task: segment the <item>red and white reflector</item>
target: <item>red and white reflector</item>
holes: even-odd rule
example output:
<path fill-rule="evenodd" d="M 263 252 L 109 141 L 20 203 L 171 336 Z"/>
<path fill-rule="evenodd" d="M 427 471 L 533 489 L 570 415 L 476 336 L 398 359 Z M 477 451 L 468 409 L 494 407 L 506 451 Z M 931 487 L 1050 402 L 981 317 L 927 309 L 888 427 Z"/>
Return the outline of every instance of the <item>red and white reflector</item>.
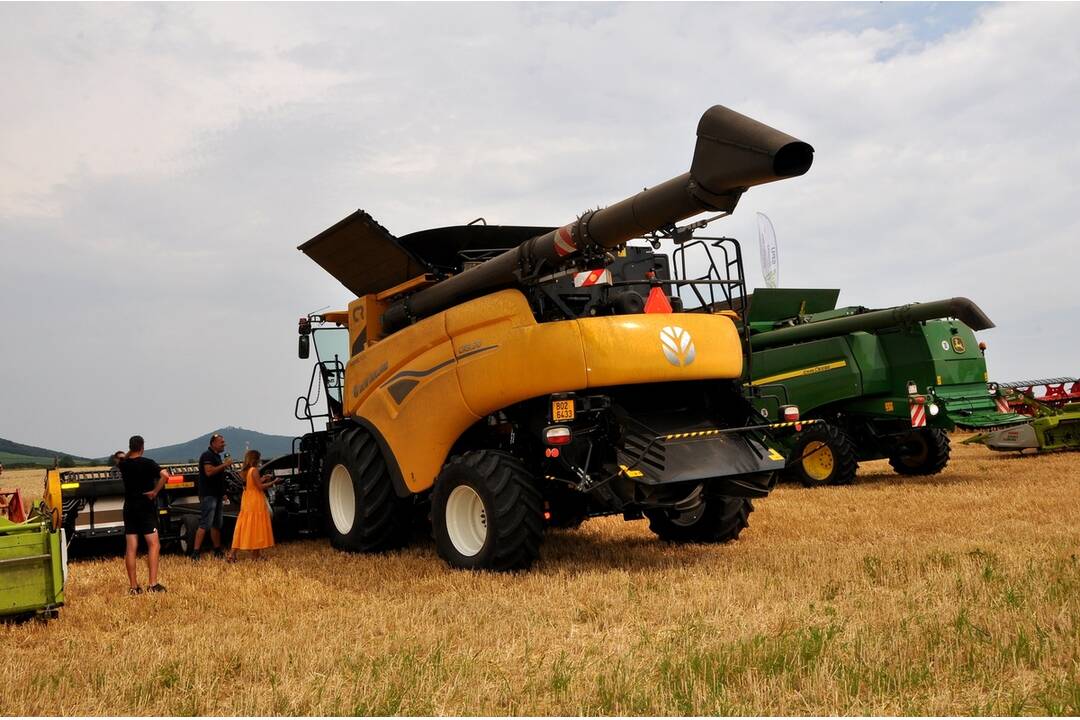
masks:
<path fill-rule="evenodd" d="M 911 427 L 916 428 L 925 427 L 927 423 L 926 414 L 926 406 L 919 402 L 915 402 L 920 398 L 913 398 L 910 405 Z"/>
<path fill-rule="evenodd" d="M 1004 397 L 999 396 L 995 398 L 995 402 L 997 409 L 1000 413 L 1010 413 L 1011 409 L 1008 402 Z"/>
<path fill-rule="evenodd" d="M 783 421 L 790 422 L 799 420 L 800 414 L 799 407 L 792 405 L 788 405 L 781 408 L 781 417 Z"/>
<path fill-rule="evenodd" d="M 550 426 L 545 429 L 544 434 L 545 442 L 549 445 L 565 445 L 571 442 L 572 436 L 571 429 L 567 426 Z"/>
<path fill-rule="evenodd" d="M 185 481 L 185 477 L 182 475 L 169 475 L 166 480 L 166 484 L 176 484 L 181 483 Z"/>
<path fill-rule="evenodd" d="M 554 244 L 555 251 L 560 257 L 564 257 L 577 251 L 577 246 L 573 238 L 570 225 L 568 225 L 557 229 L 555 233 Z"/>
<path fill-rule="evenodd" d="M 574 274 L 573 282 L 574 287 L 588 287 L 600 285 L 611 285 L 613 281 L 610 270 L 604 269 L 594 269 Z"/>

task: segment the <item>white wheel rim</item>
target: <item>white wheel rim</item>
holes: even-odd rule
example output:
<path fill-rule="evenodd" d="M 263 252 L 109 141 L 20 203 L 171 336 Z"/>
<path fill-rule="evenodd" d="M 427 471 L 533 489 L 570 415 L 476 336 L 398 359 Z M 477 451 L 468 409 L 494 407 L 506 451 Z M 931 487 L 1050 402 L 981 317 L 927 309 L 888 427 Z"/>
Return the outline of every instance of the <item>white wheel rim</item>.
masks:
<path fill-rule="evenodd" d="M 484 546 L 488 530 L 486 512 L 483 502 L 474 489 L 461 484 L 451 492 L 447 501 L 445 515 L 447 532 L 454 547 L 461 555 L 468 557 L 477 555 Z"/>
<path fill-rule="evenodd" d="M 331 517 L 337 531 L 343 535 L 347 534 L 352 530 L 356 513 L 354 489 L 350 472 L 344 465 L 338 464 L 332 470 L 329 482 L 329 506 Z"/>

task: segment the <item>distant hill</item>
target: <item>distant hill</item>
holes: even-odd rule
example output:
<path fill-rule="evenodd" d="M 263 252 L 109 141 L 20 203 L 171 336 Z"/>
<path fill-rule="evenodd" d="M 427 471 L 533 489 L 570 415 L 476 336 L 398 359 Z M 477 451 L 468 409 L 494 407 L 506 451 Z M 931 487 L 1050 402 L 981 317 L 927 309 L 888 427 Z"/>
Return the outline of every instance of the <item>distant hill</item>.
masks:
<path fill-rule="evenodd" d="M 236 460 L 241 460 L 245 451 L 249 449 L 259 450 L 265 460 L 292 452 L 292 436 L 271 435 L 236 427 L 225 427 L 205 434 L 186 442 L 157 448 L 148 448 L 145 454 L 160 463 L 164 462 L 179 463 L 196 460 L 207 449 L 211 435 L 216 432 L 224 437 L 227 443 L 226 450 Z"/>
<path fill-rule="evenodd" d="M 0 464 L 11 466 L 19 464 L 49 466 L 53 465 L 54 459 L 69 458 L 76 464 L 90 464 L 92 460 L 70 453 L 17 443 L 0 437 Z"/>

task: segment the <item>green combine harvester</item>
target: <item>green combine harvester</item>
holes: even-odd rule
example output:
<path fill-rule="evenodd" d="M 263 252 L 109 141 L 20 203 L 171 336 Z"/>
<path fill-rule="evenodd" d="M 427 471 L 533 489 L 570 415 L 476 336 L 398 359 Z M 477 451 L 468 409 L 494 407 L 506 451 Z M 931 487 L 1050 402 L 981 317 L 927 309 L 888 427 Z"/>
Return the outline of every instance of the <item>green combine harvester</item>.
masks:
<path fill-rule="evenodd" d="M 836 307 L 839 289 L 765 289 L 753 292 L 745 322 L 751 350 L 750 382 L 757 392 L 753 402 L 765 417 L 776 417 L 782 406 L 797 405 L 803 417 L 823 420 L 797 435 L 790 448 L 788 477 L 809 486 L 846 484 L 854 480 L 859 462 L 887 458 L 898 474 L 929 475 L 940 472 L 949 461 L 950 446 L 947 432 L 957 427 L 968 429 L 999 428 L 1026 422 L 1027 417 L 1010 411 L 1000 389 L 988 381 L 984 350 L 973 332 L 994 327 L 988 317 L 970 300 L 959 298 L 873 310 L 862 307 Z"/>
<path fill-rule="evenodd" d="M 24 522 L 16 523 L 0 516 L 0 620 L 16 619 L 36 616 L 55 617 L 64 603 L 64 586 L 67 572 L 66 549 L 63 530 L 59 528 L 49 510 L 42 505 L 30 512 L 30 517 Z"/>

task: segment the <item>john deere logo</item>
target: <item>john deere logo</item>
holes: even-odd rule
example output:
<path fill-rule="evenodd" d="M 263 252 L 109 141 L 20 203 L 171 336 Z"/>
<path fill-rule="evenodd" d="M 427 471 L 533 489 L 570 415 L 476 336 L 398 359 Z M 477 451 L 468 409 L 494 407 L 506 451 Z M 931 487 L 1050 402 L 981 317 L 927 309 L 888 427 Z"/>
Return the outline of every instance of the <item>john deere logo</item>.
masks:
<path fill-rule="evenodd" d="M 952 340 L 952 344 L 953 350 L 957 353 L 963 353 L 965 350 L 965 345 L 963 339 L 959 336 L 953 336 Z"/>
<path fill-rule="evenodd" d="M 669 362 L 677 367 L 687 366 L 695 360 L 696 352 L 690 333 L 678 326 L 666 326 L 661 330 L 660 335 L 661 344 L 664 355 Z"/>

